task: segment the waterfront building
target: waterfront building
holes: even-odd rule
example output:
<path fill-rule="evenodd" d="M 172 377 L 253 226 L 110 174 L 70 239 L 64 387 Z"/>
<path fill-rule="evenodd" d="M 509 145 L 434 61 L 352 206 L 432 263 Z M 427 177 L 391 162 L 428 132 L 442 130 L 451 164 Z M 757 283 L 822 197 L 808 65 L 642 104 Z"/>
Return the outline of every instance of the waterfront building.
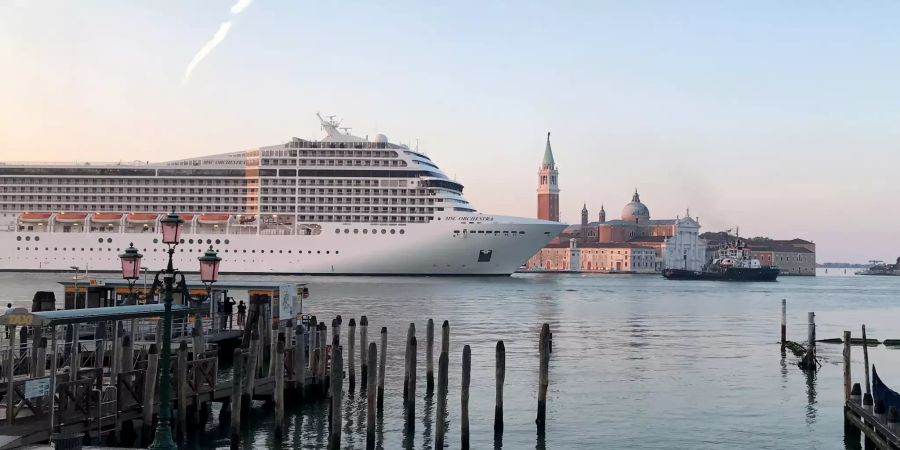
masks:
<path fill-rule="evenodd" d="M 780 270 L 781 275 L 816 276 L 816 264 L 815 243 L 801 239 L 793 239 L 791 240 L 774 240 L 766 242 L 749 242 L 748 245 L 754 257 L 760 260 L 762 266 L 777 266 Z"/>
<path fill-rule="evenodd" d="M 592 242 L 580 243 L 577 238 L 573 238 L 548 244 L 526 262 L 526 271 L 561 272 L 625 273 L 656 273 L 656 252 L 653 248 L 631 243 L 604 243 Z"/>
<path fill-rule="evenodd" d="M 550 134 L 548 131 L 545 150 L 538 174 L 537 207 L 537 219 L 559 222 L 560 218 L 559 211 L 559 194 L 560 190 L 558 186 L 558 172 L 553 155 L 550 142 Z"/>
<path fill-rule="evenodd" d="M 243 151 L 157 163 L 138 161 L 123 163 L 0 163 L 0 270 L 67 270 L 72 265 L 97 271 L 119 271 L 118 253 L 133 243 L 143 254 L 149 268 L 165 265 L 165 246 L 156 238 L 160 219 L 173 209 L 186 221 L 175 265 L 188 266 L 212 244 L 232 262 L 222 272 L 310 274 L 400 274 L 509 275 L 564 228 L 558 221 L 557 173 L 548 141 L 543 167 L 547 216 L 552 221 L 481 214 L 463 197 L 463 185 L 447 177 L 432 159 L 417 149 L 389 142 L 381 133 L 370 139 L 351 135 L 332 118 L 320 119 L 325 135 L 320 141 L 294 138 L 284 143 Z"/>

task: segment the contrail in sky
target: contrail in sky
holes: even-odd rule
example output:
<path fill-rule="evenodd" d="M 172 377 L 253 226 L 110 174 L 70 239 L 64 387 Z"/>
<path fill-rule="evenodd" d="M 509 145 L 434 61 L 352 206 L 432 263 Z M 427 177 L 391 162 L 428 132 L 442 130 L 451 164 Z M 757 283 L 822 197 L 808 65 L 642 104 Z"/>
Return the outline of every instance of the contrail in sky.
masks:
<path fill-rule="evenodd" d="M 222 23 L 217 31 L 209 41 L 203 45 L 193 58 L 186 69 L 182 84 L 185 85 L 193 71 L 206 56 L 218 45 L 224 40 L 232 25 L 232 21 L 227 21 Z M 231 7 L 230 11 L 232 15 L 237 15 L 244 11 L 254 0 L 239 0 Z"/>

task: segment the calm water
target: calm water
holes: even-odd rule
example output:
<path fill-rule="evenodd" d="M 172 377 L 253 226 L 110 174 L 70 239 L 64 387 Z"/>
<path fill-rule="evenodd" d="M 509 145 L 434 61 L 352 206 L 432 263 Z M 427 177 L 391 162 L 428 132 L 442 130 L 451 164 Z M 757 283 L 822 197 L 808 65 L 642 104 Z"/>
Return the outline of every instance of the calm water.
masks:
<path fill-rule="evenodd" d="M 472 449 L 493 447 L 494 350 L 497 339 L 505 342 L 507 353 L 504 448 L 594 449 L 599 448 L 716 449 L 845 448 L 842 418 L 841 345 L 819 344 L 823 368 L 811 378 L 794 366 L 795 358 L 782 359 L 778 345 L 781 298 L 788 299 L 788 338 L 805 341 L 807 311 L 816 311 L 819 338 L 839 337 L 846 328 L 858 336 L 859 324 L 866 323 L 869 336 L 881 339 L 900 337 L 900 278 L 828 275 L 816 278 L 784 278 L 777 283 L 723 284 L 704 282 L 669 282 L 657 276 L 518 275 L 508 278 L 301 278 L 310 283 L 313 294 L 304 307 L 322 320 L 341 313 L 345 326 L 350 317 L 369 316 L 371 341 L 382 325 L 390 330 L 383 448 L 432 448 L 434 402 L 424 398 L 424 337 L 427 318 L 434 318 L 438 326 L 446 318 L 451 324 L 449 447 L 459 447 L 459 392 L 462 346 L 471 344 L 473 362 L 470 409 Z M 280 447 L 324 448 L 328 432 L 321 405 L 288 406 L 289 431 L 284 443 L 277 443 L 271 434 L 272 408 L 255 402 L 246 448 Z M 416 430 L 412 437 L 403 433 L 402 396 L 403 345 L 407 324 L 415 321 L 420 344 Z M 533 422 L 536 408 L 539 328 L 544 321 L 550 324 L 554 337 L 545 441 L 538 441 Z M 60 290 L 54 283 L 66 275 L 0 274 L 4 298 L 29 300 L 36 289 Z M 346 448 L 365 448 L 365 402 L 358 392 L 346 398 L 343 443 Z M 900 387 L 900 350 L 870 348 L 870 357 L 888 383 Z M 193 439 L 197 447 L 227 447 L 227 427 L 220 427 L 215 410 L 205 430 Z M 853 380 L 862 380 L 861 348 L 853 347 Z"/>

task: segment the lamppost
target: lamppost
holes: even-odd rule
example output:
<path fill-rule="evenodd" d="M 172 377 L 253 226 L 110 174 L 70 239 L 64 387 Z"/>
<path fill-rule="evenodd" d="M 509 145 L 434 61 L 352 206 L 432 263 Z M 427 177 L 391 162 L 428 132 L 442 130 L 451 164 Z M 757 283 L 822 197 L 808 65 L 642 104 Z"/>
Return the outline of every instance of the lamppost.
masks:
<path fill-rule="evenodd" d="M 143 301 L 145 305 L 147 302 L 147 274 L 148 268 L 146 267 L 139 267 L 141 268 L 139 269 L 143 271 L 143 296 L 144 300 Z"/>
<path fill-rule="evenodd" d="M 69 268 L 74 270 L 74 278 L 73 276 L 74 284 L 74 288 L 73 305 L 74 309 L 78 309 L 77 305 L 78 295 L 78 270 L 81 269 L 77 266 L 71 266 Z"/>
<path fill-rule="evenodd" d="M 136 304 L 133 291 L 135 283 L 140 277 L 141 262 L 142 256 L 134 246 L 132 242 L 119 257 L 121 261 L 121 266 L 123 278 L 128 282 L 129 288 L 129 293 L 128 304 Z"/>
<path fill-rule="evenodd" d="M 180 238 L 181 225 L 184 221 L 173 211 L 160 221 L 163 236 L 162 240 L 168 247 L 168 263 L 166 268 L 163 272 L 165 289 L 164 298 L 165 309 L 163 318 L 164 322 L 162 357 L 160 371 L 160 407 L 158 423 L 151 449 L 176 449 L 170 425 L 171 411 L 171 383 L 170 379 L 171 359 L 171 325 L 172 319 L 171 308 L 173 300 L 173 284 L 176 271 L 173 267 L 172 261 L 175 250 Z"/>
<path fill-rule="evenodd" d="M 218 256 L 216 252 L 211 245 L 202 257 L 198 257 L 200 264 L 200 274 L 201 280 L 206 287 L 207 291 L 207 297 L 210 301 L 211 310 L 214 311 L 213 305 L 214 301 L 211 295 L 212 284 L 218 281 L 219 265 L 222 258 Z M 195 326 L 199 327 L 200 316 L 199 312 L 195 318 L 196 321 Z M 215 327 L 215 319 L 210 327 Z"/>

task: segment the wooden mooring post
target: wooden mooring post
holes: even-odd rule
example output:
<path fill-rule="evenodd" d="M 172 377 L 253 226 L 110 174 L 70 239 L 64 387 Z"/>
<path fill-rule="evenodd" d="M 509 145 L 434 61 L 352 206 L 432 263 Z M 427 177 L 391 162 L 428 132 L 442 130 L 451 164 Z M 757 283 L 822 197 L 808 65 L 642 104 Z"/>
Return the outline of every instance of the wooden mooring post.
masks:
<path fill-rule="evenodd" d="M 242 414 L 248 412 L 253 398 L 257 375 L 257 361 L 258 355 L 257 344 L 259 341 L 259 332 L 254 328 L 251 332 L 251 339 L 249 348 L 247 351 L 247 357 L 243 359 L 246 363 L 246 368 L 244 372 L 244 378 L 246 387 L 244 390 L 244 397 Z"/>
<path fill-rule="evenodd" d="M 868 352 L 867 348 L 868 344 L 866 333 L 866 327 L 864 323 L 861 327 L 863 349 L 864 369 L 864 376 L 865 388 L 866 392 L 871 392 L 870 387 L 870 378 Z M 845 342 L 847 341 L 848 336 L 845 335 Z"/>
<path fill-rule="evenodd" d="M 496 370 L 495 368 L 496 380 L 495 411 L 494 424 L 494 429 L 495 435 L 502 435 L 504 426 L 503 415 L 503 391 L 505 379 L 505 346 L 503 340 L 497 342 L 496 349 Z"/>
<path fill-rule="evenodd" d="M 469 392 L 471 376 L 471 350 L 469 345 L 465 345 L 463 350 L 462 365 L 461 390 L 461 412 L 460 419 L 461 441 L 461 448 L 465 450 L 469 449 L 470 445 L 469 426 L 469 416 L 468 412 L 469 402 Z"/>
<path fill-rule="evenodd" d="M 781 334 L 781 338 L 780 342 L 781 346 L 781 350 L 784 351 L 785 350 L 786 342 L 786 299 L 781 299 L 781 325 L 780 330 Z"/>
<path fill-rule="evenodd" d="M 413 334 L 409 342 L 409 361 L 407 377 L 408 381 L 408 396 L 405 404 L 406 410 L 406 427 L 411 434 L 415 428 L 415 411 L 416 389 L 416 377 L 417 355 L 417 339 Z"/>
<path fill-rule="evenodd" d="M 844 344 L 843 351 L 843 376 L 844 398 L 845 402 L 850 400 L 852 386 L 851 385 L 852 381 L 851 374 L 851 331 L 843 331 L 843 338 Z"/>
<path fill-rule="evenodd" d="M 329 448 L 333 450 L 339 450 L 341 447 L 341 441 L 342 419 L 341 415 L 342 401 L 342 388 L 343 382 L 342 378 L 343 370 L 343 363 L 342 352 L 340 348 L 339 336 L 335 335 L 332 344 L 332 358 L 330 379 L 331 397 L 331 429 L 329 443 Z"/>
<path fill-rule="evenodd" d="M 378 377 L 377 384 L 377 407 L 379 411 L 383 409 L 385 375 L 385 373 L 387 346 L 387 327 L 382 327 L 380 332 L 381 340 L 381 353 L 379 357 Z"/>
<path fill-rule="evenodd" d="M 816 371 L 818 367 L 816 356 L 816 342 L 815 338 L 816 334 L 815 327 L 815 312 L 808 312 L 808 344 L 807 351 L 799 365 L 802 370 L 809 370 Z"/>
<path fill-rule="evenodd" d="M 447 395 L 448 373 L 448 352 L 442 351 L 439 357 L 438 368 L 437 406 L 435 443 L 434 448 L 441 449 L 444 447 L 445 437 L 445 423 L 447 415 Z"/>
<path fill-rule="evenodd" d="M 177 364 L 176 368 L 177 372 L 176 378 L 177 406 L 178 439 L 183 442 L 186 436 L 187 428 L 187 398 L 188 400 L 187 389 L 188 385 L 187 380 L 187 356 L 188 350 L 186 341 L 182 340 L 177 351 Z"/>
<path fill-rule="evenodd" d="M 348 326 L 348 369 L 349 377 L 348 381 L 349 385 L 349 392 L 353 392 L 355 388 L 356 377 L 355 358 L 355 339 L 356 323 L 355 318 L 350 318 Z"/>
<path fill-rule="evenodd" d="M 156 394 L 156 386 L 158 382 L 159 356 L 159 350 L 156 344 L 154 343 L 150 345 L 148 352 L 147 371 L 145 375 L 145 383 L 143 387 L 143 393 L 144 403 L 142 413 L 141 442 L 145 444 L 149 442 L 152 435 L 152 426 Z M 54 349 L 54 358 L 57 358 L 56 349 Z"/>
<path fill-rule="evenodd" d="M 296 340 L 296 345 L 294 351 L 294 387 L 302 398 L 305 394 L 306 382 L 306 371 L 307 367 L 306 358 L 306 338 L 305 327 L 298 323 L 295 328 Z"/>
<path fill-rule="evenodd" d="M 360 346 L 361 382 L 361 389 L 367 389 L 369 368 L 367 356 L 368 342 L 368 321 L 367 316 L 362 316 L 359 323 L 360 329 Z"/>
<path fill-rule="evenodd" d="M 368 378 L 366 391 L 367 397 L 366 449 L 370 450 L 375 448 L 376 412 L 376 378 L 373 373 L 373 376 Z M 377 347 L 375 341 L 369 344 L 367 359 L 368 366 L 374 368 L 377 363 Z"/>
<path fill-rule="evenodd" d="M 239 347 L 234 350 L 231 402 L 232 408 L 230 427 L 230 439 L 232 447 L 238 445 L 240 440 L 240 434 L 241 420 L 243 413 L 242 397 L 244 397 L 243 388 L 243 381 L 246 364 L 246 355 Z"/>
<path fill-rule="evenodd" d="M 327 356 L 326 346 L 327 342 L 327 327 L 324 322 L 320 322 L 319 327 L 319 335 L 318 339 L 319 347 L 319 354 L 317 359 L 318 369 L 317 368 L 318 373 L 317 377 L 322 388 L 322 393 L 327 393 L 328 387 L 325 382 L 326 378 Z M 332 352 L 335 350 L 332 347 Z"/>
<path fill-rule="evenodd" d="M 410 341 L 415 335 L 415 324 L 411 322 L 409 325 L 408 330 L 405 349 L 405 356 L 403 394 L 403 402 L 405 408 L 409 397 L 409 379 L 411 359 L 410 361 Z"/>
<path fill-rule="evenodd" d="M 275 435 L 277 439 L 281 439 L 283 435 L 284 429 L 284 366 L 285 344 L 284 337 L 282 333 L 277 341 L 275 357 L 275 370 L 274 374 L 275 380 L 274 392 L 275 402 Z"/>
<path fill-rule="evenodd" d="M 536 423 L 539 432 L 543 432 L 545 426 L 546 412 L 546 399 L 549 382 L 549 348 L 550 330 L 549 325 L 545 323 L 542 327 L 539 342 L 539 375 L 538 398 L 538 402 Z"/>
<path fill-rule="evenodd" d="M 444 320 L 442 327 L 442 334 L 441 351 L 446 352 L 449 357 L 450 341 L 450 326 L 448 320 Z"/>
<path fill-rule="evenodd" d="M 434 323 L 433 319 L 429 318 L 426 327 L 426 395 L 432 395 L 434 388 L 433 356 L 434 334 Z"/>

